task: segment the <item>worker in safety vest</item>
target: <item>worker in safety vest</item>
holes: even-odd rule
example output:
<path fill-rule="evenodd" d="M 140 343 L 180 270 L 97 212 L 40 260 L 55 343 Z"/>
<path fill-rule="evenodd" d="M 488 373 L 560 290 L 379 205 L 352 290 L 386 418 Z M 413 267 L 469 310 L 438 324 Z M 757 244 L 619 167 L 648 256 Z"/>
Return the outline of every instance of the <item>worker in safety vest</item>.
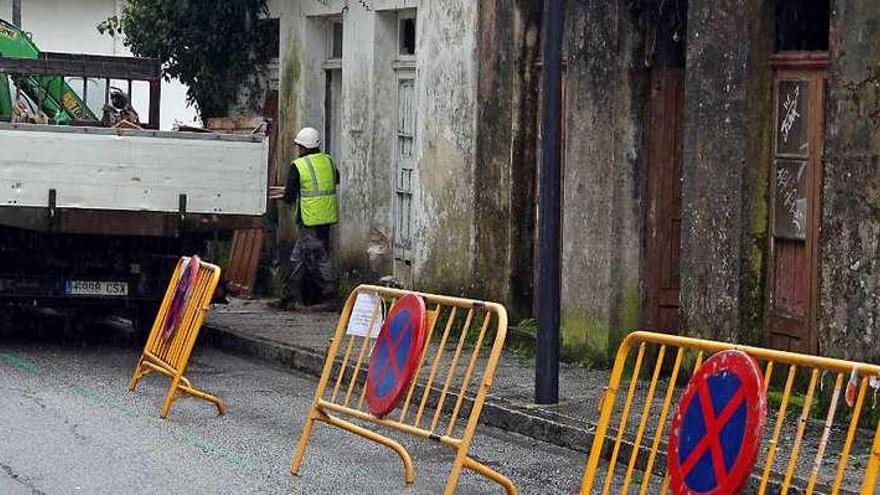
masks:
<path fill-rule="evenodd" d="M 288 179 L 282 195 L 279 187 L 270 192 L 272 198 L 281 199 L 292 208 L 299 229 L 299 235 L 290 255 L 290 270 L 286 276 L 283 297 L 274 306 L 283 309 L 295 309 L 304 307 L 304 294 L 316 294 L 309 300 L 319 303 L 325 303 L 335 295 L 337 289 L 334 270 L 330 255 L 330 229 L 338 220 L 338 213 L 336 189 L 339 182 L 339 174 L 331 157 L 320 150 L 321 142 L 319 131 L 310 127 L 304 127 L 294 139 L 297 157 L 293 162 L 288 173 Z M 315 292 L 305 292 L 308 288 Z"/>

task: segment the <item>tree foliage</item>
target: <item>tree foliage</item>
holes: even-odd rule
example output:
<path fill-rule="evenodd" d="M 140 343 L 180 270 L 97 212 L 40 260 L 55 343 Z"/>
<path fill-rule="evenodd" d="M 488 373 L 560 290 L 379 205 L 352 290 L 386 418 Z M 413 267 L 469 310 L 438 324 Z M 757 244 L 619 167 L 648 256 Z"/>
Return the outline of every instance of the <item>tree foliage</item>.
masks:
<path fill-rule="evenodd" d="M 97 27 L 100 32 L 112 35 L 119 33 L 124 34 L 124 43 L 135 56 L 159 58 L 162 62 L 166 79 L 177 78 L 189 87 L 188 101 L 195 104 L 202 118 L 224 116 L 236 97 L 247 76 L 256 71 L 268 61 L 270 51 L 266 45 L 271 38 L 262 27 L 260 20 L 268 15 L 267 0 L 128 0 L 124 5 L 120 15 L 108 18 Z"/>

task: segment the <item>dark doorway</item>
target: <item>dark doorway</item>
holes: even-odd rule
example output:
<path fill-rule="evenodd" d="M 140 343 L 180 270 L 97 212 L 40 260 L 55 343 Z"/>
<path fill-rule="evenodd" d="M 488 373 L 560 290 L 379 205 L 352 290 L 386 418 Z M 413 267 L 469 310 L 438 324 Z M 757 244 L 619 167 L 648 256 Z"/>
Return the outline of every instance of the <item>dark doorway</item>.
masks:
<path fill-rule="evenodd" d="M 644 313 L 644 324 L 646 329 L 667 333 L 678 333 L 679 319 L 681 223 L 682 132 L 684 101 L 684 70 L 675 68 L 656 68 L 651 70 L 651 93 L 648 112 L 648 132 L 646 138 L 646 158 L 647 172 L 645 212 L 645 269 L 646 305 Z"/>
<path fill-rule="evenodd" d="M 686 20 L 687 16 L 687 2 L 683 0 L 649 3 L 645 16 L 647 22 L 645 63 L 650 67 L 648 73 L 649 91 L 646 111 L 644 141 L 645 195 L 643 244 L 644 252 L 643 260 L 644 304 L 642 314 L 642 327 L 649 330 L 674 334 L 679 330 L 680 282 L 682 148 L 684 108 Z"/>
<path fill-rule="evenodd" d="M 774 110 L 770 117 L 773 127 L 771 181 L 770 242 L 767 287 L 767 338 L 769 347 L 808 353 L 818 353 L 816 317 L 818 284 L 818 230 L 820 225 L 824 111 L 824 97 L 827 77 L 830 10 L 830 0 L 776 0 L 776 54 L 772 57 L 773 75 Z"/>
<path fill-rule="evenodd" d="M 770 347 L 813 354 L 818 351 L 816 321 L 818 258 L 818 233 L 821 199 L 824 100 L 826 77 L 827 56 L 816 54 L 779 54 L 775 59 L 773 163 L 771 181 L 771 259 L 768 286 L 768 334 Z"/>

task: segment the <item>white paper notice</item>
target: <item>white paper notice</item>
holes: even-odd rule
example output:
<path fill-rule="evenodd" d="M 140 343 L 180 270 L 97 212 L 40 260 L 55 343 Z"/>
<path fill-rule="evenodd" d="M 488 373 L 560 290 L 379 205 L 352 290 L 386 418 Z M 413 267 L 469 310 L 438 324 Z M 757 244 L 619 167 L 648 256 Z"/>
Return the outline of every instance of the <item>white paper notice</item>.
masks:
<path fill-rule="evenodd" d="M 383 316 L 381 306 L 382 302 L 380 297 L 375 293 L 360 293 L 357 297 L 347 326 L 346 335 L 366 336 L 371 322 L 373 322 L 373 326 L 370 330 L 370 336 L 374 338 L 378 336 L 383 323 Z M 373 321 L 373 315 L 376 311 L 375 321 Z"/>

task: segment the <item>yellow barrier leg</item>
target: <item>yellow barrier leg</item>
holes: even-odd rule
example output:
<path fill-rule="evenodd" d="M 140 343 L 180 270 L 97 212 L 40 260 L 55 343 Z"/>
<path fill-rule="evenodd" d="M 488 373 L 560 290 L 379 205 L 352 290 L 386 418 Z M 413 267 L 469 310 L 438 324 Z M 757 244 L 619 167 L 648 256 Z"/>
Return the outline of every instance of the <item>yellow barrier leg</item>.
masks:
<path fill-rule="evenodd" d="M 205 400 L 214 404 L 217 410 L 220 415 L 224 414 L 226 410 L 225 404 L 216 396 L 203 392 L 192 387 L 186 379 L 182 377 L 180 380 L 186 382 L 178 387 L 180 390 L 189 395 Z"/>
<path fill-rule="evenodd" d="M 315 420 L 315 416 L 316 412 L 314 407 L 312 407 L 305 422 L 299 442 L 290 466 L 289 472 L 294 475 L 298 475 L 300 470 L 309 441 Z"/>
<path fill-rule="evenodd" d="M 315 418 L 316 419 L 350 432 L 385 446 L 395 451 L 399 456 L 404 465 L 404 476 L 406 484 L 413 484 L 415 480 L 414 467 L 411 457 L 404 447 L 396 441 L 350 422 L 322 413 L 322 415 Z"/>
<path fill-rule="evenodd" d="M 497 483 L 503 487 L 508 495 L 517 495 L 517 489 L 510 479 L 494 470 L 470 457 L 465 457 L 463 463 L 463 467 L 482 475 Z M 448 482 L 447 489 L 448 489 L 450 485 Z"/>
<path fill-rule="evenodd" d="M 164 404 L 162 409 L 160 413 L 160 417 L 165 420 L 179 391 L 178 390 L 181 376 L 175 376 L 172 380 L 171 385 Z"/>
<path fill-rule="evenodd" d="M 444 491 L 444 495 L 454 495 L 456 491 L 457 487 L 464 464 L 464 459 L 467 457 L 465 452 L 459 447 L 455 460 L 449 475 L 447 481 Z"/>
<path fill-rule="evenodd" d="M 862 487 L 862 493 L 874 493 L 877 487 L 878 472 L 880 472 L 880 425 L 878 425 L 875 435 L 873 445 L 871 449 L 871 456 L 865 472 Z"/>
<path fill-rule="evenodd" d="M 139 361 L 136 367 L 129 384 L 129 390 L 133 392 L 136 388 L 140 380 L 147 374 L 153 370 L 143 367 L 143 356 Z"/>

